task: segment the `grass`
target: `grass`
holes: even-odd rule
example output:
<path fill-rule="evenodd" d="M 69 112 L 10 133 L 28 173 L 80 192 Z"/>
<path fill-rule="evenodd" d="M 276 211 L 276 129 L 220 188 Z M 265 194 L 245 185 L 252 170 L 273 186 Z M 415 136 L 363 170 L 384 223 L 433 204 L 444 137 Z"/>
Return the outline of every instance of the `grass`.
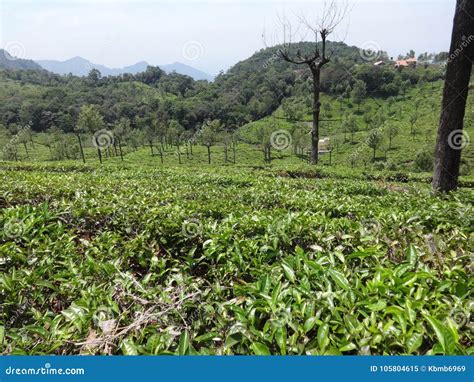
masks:
<path fill-rule="evenodd" d="M 426 182 L 392 183 L 381 177 L 369 182 L 363 172 L 323 167 L 313 168 L 297 163 L 282 166 L 229 165 L 225 166 L 160 165 L 143 150 L 127 155 L 125 163 L 111 157 L 101 167 L 91 161 L 84 166 L 79 162 L 47 163 L 2 163 L 1 168 L 0 263 L 0 350 L 7 354 L 472 354 L 471 310 L 472 270 L 472 188 L 462 188 L 447 196 L 433 196 Z M 253 156 L 252 146 L 245 146 L 238 159 Z"/>

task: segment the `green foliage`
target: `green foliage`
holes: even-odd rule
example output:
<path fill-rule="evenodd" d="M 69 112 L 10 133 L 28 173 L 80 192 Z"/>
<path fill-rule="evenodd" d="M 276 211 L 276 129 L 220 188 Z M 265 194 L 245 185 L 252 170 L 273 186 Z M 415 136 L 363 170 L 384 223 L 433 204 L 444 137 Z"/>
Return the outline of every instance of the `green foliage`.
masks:
<path fill-rule="evenodd" d="M 425 148 L 426 149 L 420 149 L 417 153 L 414 161 L 415 169 L 419 171 L 423 171 L 427 172 L 433 170 L 433 166 L 434 156 L 433 151 Z"/>
<path fill-rule="evenodd" d="M 102 117 L 96 107 L 92 105 L 84 105 L 81 109 L 79 115 L 77 125 L 75 131 L 79 133 L 93 133 L 103 128 L 104 126 L 104 122 Z"/>
<path fill-rule="evenodd" d="M 82 106 L 91 104 L 96 106 L 107 124 L 115 124 L 123 118 L 129 119 L 132 127 L 137 127 L 139 118 L 148 117 L 164 121 L 176 120 L 187 130 L 196 130 L 208 120 L 219 119 L 226 125 L 238 126 L 270 115 L 283 104 L 288 120 L 297 120 L 311 106 L 308 102 L 311 91 L 310 72 L 277 58 L 276 53 L 279 47 L 275 46 L 255 53 L 249 58 L 238 63 L 226 72 L 217 76 L 214 82 L 196 81 L 189 77 L 175 73 L 166 74 L 158 67 L 149 67 L 142 73 L 103 77 L 94 69 L 87 77 L 61 76 L 38 70 L 0 70 L 0 122 L 7 126 L 14 124 L 24 125 L 31 121 L 33 131 L 44 132 L 54 124 L 64 132 L 72 132 L 77 123 L 78 113 Z M 366 94 L 376 98 L 402 95 L 410 88 L 421 82 L 428 83 L 443 78 L 443 69 L 437 65 L 427 68 L 408 68 L 402 71 L 395 70 L 391 65 L 376 67 L 362 59 L 358 48 L 337 42 L 328 42 L 328 49 L 334 57 L 322 73 L 321 86 L 323 92 L 337 98 L 346 99 L 351 97 L 359 108 Z M 295 46 L 302 54 L 314 52 L 314 45 L 306 41 Z M 290 97 L 302 98 L 301 102 L 293 100 L 285 101 Z M 323 111 L 328 114 L 329 110 L 323 107 Z"/>
<path fill-rule="evenodd" d="M 360 104 L 362 103 L 366 96 L 367 95 L 367 91 L 365 82 L 361 80 L 357 80 L 354 84 L 351 93 L 351 99 L 352 97 L 354 103 L 358 105 L 358 108 L 360 108 Z"/>
<path fill-rule="evenodd" d="M 467 187 L 442 197 L 430 194 L 430 175 L 408 173 L 412 166 L 427 172 L 428 149 L 433 145 L 441 84 L 432 82 L 443 76 L 438 68 L 397 70 L 363 63 L 357 48 L 330 42 L 335 58 L 323 73 L 321 137 L 330 137 L 332 153 L 321 155 L 321 167 L 304 166 L 311 122 L 309 73 L 297 73 L 292 66 L 274 58 L 275 48 L 262 50 L 219 76 L 212 84 L 151 67 L 142 74 L 103 78 L 94 71 L 87 78 L 63 77 L 35 71 L 0 71 L 0 130 L 4 159 L 17 162 L 2 165 L 0 225 L 0 352 L 7 354 L 259 354 L 472 354 L 469 296 L 472 286 L 472 178 L 463 179 L 460 184 Z M 115 136 L 114 146 L 97 150 L 102 166 L 69 161 L 95 156 L 90 135 L 109 125 Z M 272 133 L 279 130 L 288 133 L 291 145 L 272 154 Z M 386 154 L 372 165 L 377 171 L 356 169 L 368 162 L 367 147 Z M 472 145 L 463 151 L 463 163 L 467 172 L 472 159 Z M 34 133 L 15 137 L 27 121 L 31 120 Z M 472 108 L 466 108 L 466 131 L 472 132 Z M 427 148 L 416 155 L 421 135 Z M 65 160 L 57 163 L 20 163 L 26 161 Z M 311 43 L 302 43 L 302 51 L 312 49 Z M 351 144 L 345 144 L 346 133 L 351 133 Z M 236 151 L 229 162 L 228 147 Z"/>
<path fill-rule="evenodd" d="M 380 146 L 383 140 L 383 136 L 382 132 L 378 129 L 374 129 L 369 132 L 369 133 L 367 137 L 367 146 L 373 149 L 373 160 L 375 160 L 376 149 Z"/>
<path fill-rule="evenodd" d="M 392 149 L 392 142 L 395 137 L 400 134 L 400 129 L 397 125 L 393 124 L 391 124 L 386 128 L 389 141 L 389 149 Z"/>
<path fill-rule="evenodd" d="M 3 229 L 0 235 L 0 350 L 7 354 L 428 354 L 472 354 L 469 298 L 472 282 L 469 239 L 472 234 L 472 189 L 461 189 L 443 197 L 432 195 L 427 183 L 398 184 L 352 178 L 354 171 L 339 173 L 319 168 L 281 171 L 277 168 L 224 168 L 162 167 L 105 162 L 103 166 L 81 165 L 6 165 L 0 188 L 3 198 L 0 219 Z"/>
<path fill-rule="evenodd" d="M 200 133 L 200 139 L 203 145 L 207 147 L 210 147 L 216 144 L 218 140 L 218 136 L 220 133 L 222 128 L 221 124 L 219 120 L 212 120 L 214 121 L 209 121 L 202 129 Z"/>

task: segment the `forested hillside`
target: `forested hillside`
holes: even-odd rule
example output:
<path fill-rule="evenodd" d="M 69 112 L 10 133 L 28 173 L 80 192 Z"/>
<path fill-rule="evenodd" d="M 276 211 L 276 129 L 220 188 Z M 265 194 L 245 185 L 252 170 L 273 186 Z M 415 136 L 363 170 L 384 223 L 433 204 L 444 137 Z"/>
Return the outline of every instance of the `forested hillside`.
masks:
<path fill-rule="evenodd" d="M 44 131 L 54 125 L 64 132 L 72 131 L 78 118 L 80 107 L 86 104 L 97 105 L 106 122 L 113 124 L 123 118 L 129 118 L 132 127 L 139 127 L 142 120 L 159 120 L 164 123 L 175 120 L 187 129 L 197 130 L 206 119 L 219 119 L 228 126 L 238 125 L 267 116 L 277 109 L 286 97 L 307 94 L 311 84 L 307 71 L 278 59 L 275 54 L 278 46 L 258 52 L 248 59 L 238 63 L 226 73 L 219 75 L 213 83 L 195 81 L 189 77 L 173 73 L 167 74 L 157 67 L 149 67 L 145 72 L 134 75 L 129 74 L 101 78 L 100 73 L 94 69 L 88 77 L 61 76 L 39 71 L 1 71 L 0 106 L 1 123 L 7 127 L 13 124 L 23 125 L 31 121 L 33 131 Z M 409 87 L 420 82 L 433 81 L 442 78 L 443 72 L 439 66 L 398 71 L 390 67 L 376 67 L 362 59 L 358 48 L 339 43 L 330 43 L 333 59 L 322 76 L 323 91 L 336 97 L 349 95 L 357 81 L 365 81 L 367 94 L 383 98 L 400 94 Z M 312 49 L 310 43 L 301 43 L 301 51 Z"/>
<path fill-rule="evenodd" d="M 228 144 L 239 142 L 249 163 L 269 162 L 282 163 L 286 155 L 291 162 L 305 162 L 309 148 L 308 132 L 311 119 L 311 80 L 309 71 L 279 59 L 277 53 L 280 46 L 261 50 L 220 75 L 211 83 L 175 73 L 168 74 L 157 67 L 149 67 L 142 73 L 103 77 L 99 71 L 92 69 L 87 77 L 63 76 L 36 70 L 0 70 L 0 139 L 6 141 L 27 124 L 32 143 L 4 151 L 4 159 L 79 159 L 81 151 L 73 134 L 86 134 L 84 141 L 86 155 L 92 155 L 87 147 L 92 147 L 86 130 L 77 129 L 82 109 L 91 106 L 101 125 L 119 135 L 124 154 L 131 153 L 146 144 L 152 154 L 160 153 L 162 158 L 171 155 L 170 161 L 201 163 L 195 155 L 191 161 L 187 145 L 199 143 L 209 146 L 208 161 L 212 145 L 214 151 L 227 151 Z M 435 133 L 439 109 L 444 65 L 432 60 L 416 67 L 396 68 L 384 52 L 372 52 L 369 61 L 359 48 L 331 41 L 328 45 L 332 60 L 322 73 L 322 110 L 321 135 L 331 141 L 331 155 L 323 155 L 323 163 L 356 167 L 394 170 L 431 171 Z M 270 135 L 280 128 L 292 134 L 291 146 L 269 159 L 251 151 L 270 150 Z M 463 154 L 461 175 L 470 175 L 474 155 L 468 146 Z M 185 144 L 187 152 L 186 159 L 175 157 L 173 148 Z M 473 107 L 467 107 L 466 126 L 468 132 L 472 129 Z M 302 43 L 297 46 L 303 52 L 310 52 L 311 43 Z M 214 120 L 207 136 L 200 132 Z M 386 64 L 382 66 L 373 65 L 375 60 L 383 60 Z M 366 143 L 370 136 L 373 141 L 372 146 Z M 382 129 L 379 137 L 373 131 Z M 49 153 L 41 149 L 49 146 Z M 34 139 L 40 144 L 34 148 Z"/>

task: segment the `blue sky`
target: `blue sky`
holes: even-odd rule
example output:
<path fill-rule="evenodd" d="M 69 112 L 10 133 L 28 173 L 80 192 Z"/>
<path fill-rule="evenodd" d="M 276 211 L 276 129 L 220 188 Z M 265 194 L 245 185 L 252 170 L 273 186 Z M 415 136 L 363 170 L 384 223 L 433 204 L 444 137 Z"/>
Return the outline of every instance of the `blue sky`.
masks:
<path fill-rule="evenodd" d="M 17 53 L 25 58 L 62 60 L 77 56 L 81 56 L 94 62 L 112 67 L 122 67 L 143 60 L 155 65 L 179 61 L 213 74 L 226 69 L 264 47 L 262 36 L 264 29 L 269 36 L 277 27 L 277 15 L 302 12 L 306 15 L 317 15 L 322 7 L 322 1 L 277 1 L 223 0 L 217 1 L 181 0 L 137 0 L 0 0 L 0 46 Z M 448 51 L 455 0 L 353 0 L 350 4 L 351 11 L 332 39 L 343 40 L 349 45 L 366 46 L 379 46 L 393 57 L 414 48 L 415 53 Z"/>

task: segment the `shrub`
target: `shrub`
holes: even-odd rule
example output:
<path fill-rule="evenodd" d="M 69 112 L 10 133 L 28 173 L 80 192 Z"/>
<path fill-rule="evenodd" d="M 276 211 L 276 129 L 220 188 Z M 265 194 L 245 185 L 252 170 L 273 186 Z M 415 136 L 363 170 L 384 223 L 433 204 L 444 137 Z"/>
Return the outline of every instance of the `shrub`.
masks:
<path fill-rule="evenodd" d="M 385 168 L 390 171 L 396 171 L 400 168 L 399 167 L 395 162 L 391 161 L 387 161 L 385 164 Z"/>
<path fill-rule="evenodd" d="M 466 176 L 470 175 L 471 171 L 469 164 L 465 159 L 463 159 L 461 160 L 460 171 L 460 175 L 465 176 Z"/>
<path fill-rule="evenodd" d="M 381 171 L 385 169 L 385 165 L 384 162 L 375 162 L 373 165 L 374 170 Z"/>
<path fill-rule="evenodd" d="M 415 170 L 418 171 L 423 171 L 428 172 L 433 170 L 433 152 L 430 150 L 424 149 L 420 149 L 417 153 L 415 157 L 414 166 Z"/>

